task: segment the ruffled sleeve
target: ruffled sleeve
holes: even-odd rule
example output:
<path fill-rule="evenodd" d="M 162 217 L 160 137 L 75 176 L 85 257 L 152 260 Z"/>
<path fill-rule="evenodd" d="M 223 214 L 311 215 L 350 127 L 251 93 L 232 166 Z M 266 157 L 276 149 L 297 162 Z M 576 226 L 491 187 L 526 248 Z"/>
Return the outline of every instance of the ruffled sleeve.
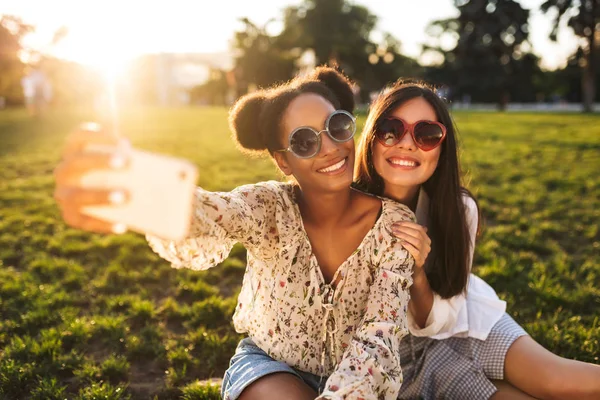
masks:
<path fill-rule="evenodd" d="M 195 193 L 193 217 L 188 237 L 180 241 L 164 240 L 154 236 L 145 235 L 152 250 L 168 261 L 176 268 L 185 267 L 198 270 L 207 269 L 223 261 L 227 256 L 236 242 L 242 243 L 247 249 L 261 255 L 264 259 L 268 259 L 276 250 L 278 239 L 277 228 L 275 222 L 275 209 L 278 196 L 282 190 L 279 182 L 271 181 L 258 184 L 241 186 L 231 192 L 211 192 L 198 188 Z"/>
<path fill-rule="evenodd" d="M 408 334 L 406 315 L 409 298 L 409 288 L 412 283 L 411 276 L 414 260 L 391 233 L 385 232 L 382 244 L 371 249 L 373 259 L 378 264 L 369 294 L 364 317 L 335 371 L 330 375 L 320 399 L 396 399 L 403 380 L 399 354 L 401 339 Z M 400 211 L 394 210 L 394 222 L 399 219 L 414 221 L 414 215 L 406 207 Z M 385 224 L 391 226 L 392 220 Z"/>

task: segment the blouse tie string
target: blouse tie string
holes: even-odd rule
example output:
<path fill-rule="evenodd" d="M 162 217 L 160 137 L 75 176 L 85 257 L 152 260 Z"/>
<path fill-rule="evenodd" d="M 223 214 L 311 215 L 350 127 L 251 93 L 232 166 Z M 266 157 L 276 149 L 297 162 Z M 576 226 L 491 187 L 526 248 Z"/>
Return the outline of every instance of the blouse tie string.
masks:
<path fill-rule="evenodd" d="M 338 275 L 343 276 L 337 287 L 333 288 L 332 284 L 327 284 L 323 285 L 320 295 L 321 299 L 321 305 L 324 310 L 322 334 L 321 370 L 325 373 L 326 367 L 326 356 L 327 342 L 329 339 L 330 350 L 330 354 L 333 359 L 333 363 L 332 368 L 335 369 L 339 359 L 336 335 L 339 329 L 335 320 L 335 314 L 332 313 L 337 306 L 338 303 L 336 298 L 341 291 L 346 280 L 344 279 L 345 273 L 340 266 L 330 282 L 336 282 Z"/>

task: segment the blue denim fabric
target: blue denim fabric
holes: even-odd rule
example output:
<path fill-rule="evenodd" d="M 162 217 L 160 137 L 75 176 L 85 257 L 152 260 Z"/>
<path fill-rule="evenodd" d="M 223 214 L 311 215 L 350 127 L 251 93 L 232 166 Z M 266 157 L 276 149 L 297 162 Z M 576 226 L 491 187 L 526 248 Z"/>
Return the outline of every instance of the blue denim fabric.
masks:
<path fill-rule="evenodd" d="M 245 388 L 255 381 L 267 375 L 274 373 L 285 372 L 293 374 L 303 381 L 316 391 L 320 393 L 324 387 L 327 377 L 322 378 L 316 375 L 297 370 L 284 362 L 274 360 L 264 351 L 254 344 L 250 338 L 246 338 L 239 342 L 235 355 L 232 358 L 228 369 L 225 373 L 221 389 L 221 395 L 224 400 L 233 400 L 237 399 Z"/>

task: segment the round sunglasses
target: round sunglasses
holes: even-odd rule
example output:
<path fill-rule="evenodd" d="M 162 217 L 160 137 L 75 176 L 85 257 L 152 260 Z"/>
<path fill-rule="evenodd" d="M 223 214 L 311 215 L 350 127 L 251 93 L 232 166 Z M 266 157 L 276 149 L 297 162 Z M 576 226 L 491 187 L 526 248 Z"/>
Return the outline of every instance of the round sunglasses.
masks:
<path fill-rule="evenodd" d="M 391 147 L 397 145 L 402 139 L 405 134 L 409 132 L 416 146 L 423 151 L 429 151 L 434 149 L 442 143 L 446 135 L 446 127 L 438 121 L 421 120 L 410 124 L 400 118 L 394 117 L 389 117 L 379 122 L 376 127 L 375 134 L 376 139 L 383 145 L 387 147 Z"/>
<path fill-rule="evenodd" d="M 285 149 L 275 150 L 278 151 L 290 152 L 299 158 L 307 159 L 313 157 L 319 153 L 322 141 L 321 134 L 325 131 L 333 141 L 340 143 L 346 142 L 353 138 L 356 130 L 355 116 L 344 110 L 336 110 L 327 118 L 324 130 L 318 131 L 311 127 L 305 126 L 299 127 L 293 130 L 289 136 L 289 146 Z"/>

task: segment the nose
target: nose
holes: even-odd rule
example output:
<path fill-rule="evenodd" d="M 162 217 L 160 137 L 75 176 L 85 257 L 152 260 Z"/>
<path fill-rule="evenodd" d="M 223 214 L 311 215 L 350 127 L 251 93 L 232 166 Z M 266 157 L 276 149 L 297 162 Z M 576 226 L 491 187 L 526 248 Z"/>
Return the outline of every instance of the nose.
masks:
<path fill-rule="evenodd" d="M 319 156 L 326 156 L 334 153 L 338 151 L 341 144 L 332 140 L 326 130 L 320 132 L 321 143 L 321 147 Z"/>
<path fill-rule="evenodd" d="M 413 139 L 411 132 L 407 129 L 396 146 L 400 148 L 412 151 L 415 151 L 417 147 Z"/>

